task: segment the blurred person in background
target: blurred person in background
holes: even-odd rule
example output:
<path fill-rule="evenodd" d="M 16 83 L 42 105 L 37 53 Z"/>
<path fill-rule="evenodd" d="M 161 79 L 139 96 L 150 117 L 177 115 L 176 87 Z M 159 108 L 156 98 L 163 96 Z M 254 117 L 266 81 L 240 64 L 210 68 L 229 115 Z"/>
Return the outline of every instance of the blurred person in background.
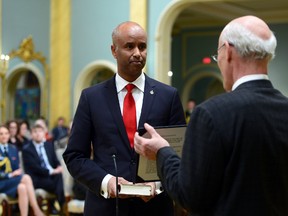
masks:
<path fill-rule="evenodd" d="M 33 210 L 35 216 L 44 216 L 44 214 L 39 207 L 36 199 L 35 192 L 32 181 L 29 175 L 23 173 L 22 169 L 19 166 L 19 157 L 18 152 L 15 146 L 9 144 L 9 136 L 10 136 L 8 128 L 5 126 L 0 126 L 0 192 L 3 193 L 12 198 L 18 198 L 18 204 L 21 216 L 28 216 L 29 204 Z"/>
<path fill-rule="evenodd" d="M 31 130 L 31 134 L 32 140 L 28 144 L 23 147 L 22 153 L 25 172 L 31 176 L 35 188 L 41 188 L 51 193 L 55 194 L 58 202 L 60 206 L 59 214 L 64 214 L 65 208 L 65 199 L 63 181 L 63 168 L 60 163 L 58 159 L 53 145 L 48 141 L 44 141 L 45 133 L 45 129 L 40 125 L 35 124 Z M 51 207 L 52 211 L 56 213 L 57 211 L 54 204 L 49 207 Z"/>
<path fill-rule="evenodd" d="M 44 128 L 45 135 L 44 137 L 45 141 L 47 141 L 52 142 L 53 140 L 52 134 L 49 131 L 47 122 L 45 118 L 42 117 L 38 119 L 34 122 L 34 125 L 41 125 L 42 127 L 43 128 Z"/>
<path fill-rule="evenodd" d="M 187 124 L 190 120 L 190 117 L 196 105 L 195 100 L 191 98 L 187 101 L 185 114 L 186 122 Z"/>
<path fill-rule="evenodd" d="M 55 146 L 58 147 L 62 147 L 60 148 L 66 147 L 68 140 L 69 129 L 65 124 L 65 118 L 63 117 L 59 117 L 57 121 L 57 125 L 52 129 L 52 135 L 54 143 Z"/>
<path fill-rule="evenodd" d="M 18 147 L 17 145 L 18 151 L 22 151 L 23 146 L 28 143 L 31 138 L 31 136 L 29 124 L 27 121 L 23 120 L 19 122 L 18 131 L 16 136 L 18 141 Z"/>
<path fill-rule="evenodd" d="M 6 126 L 8 127 L 10 136 L 9 143 L 17 147 L 18 149 L 19 141 L 17 137 L 18 127 L 19 129 L 18 122 L 15 120 L 9 120 L 8 122 L 7 120 Z"/>

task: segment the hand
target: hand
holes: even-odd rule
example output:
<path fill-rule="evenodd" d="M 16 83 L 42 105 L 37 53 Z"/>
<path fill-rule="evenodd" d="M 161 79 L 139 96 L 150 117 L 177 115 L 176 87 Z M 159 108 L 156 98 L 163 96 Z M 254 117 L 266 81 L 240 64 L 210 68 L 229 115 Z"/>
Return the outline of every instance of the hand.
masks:
<path fill-rule="evenodd" d="M 136 196 L 140 198 L 145 202 L 148 202 L 149 201 L 153 198 L 155 197 L 156 193 L 156 186 L 155 182 L 147 182 L 143 183 L 137 183 L 137 185 L 150 185 L 151 187 L 151 195 L 149 196 Z"/>
<path fill-rule="evenodd" d="M 116 196 L 116 177 L 113 176 L 108 182 L 108 193 L 110 198 L 115 198 Z M 127 184 L 132 183 L 126 180 L 122 177 L 118 177 L 118 185 L 123 184 Z M 125 195 L 119 195 L 120 198 L 127 198 L 127 196 Z"/>
<path fill-rule="evenodd" d="M 144 126 L 146 130 L 151 137 L 152 138 L 144 138 L 140 136 L 139 136 L 138 132 L 135 133 L 134 142 L 134 147 L 136 152 L 146 157 L 151 160 L 156 160 L 156 156 L 159 149 L 166 146 L 169 146 L 169 143 L 157 133 L 153 127 L 146 123 L 145 122 Z"/>
<path fill-rule="evenodd" d="M 20 168 L 18 169 L 13 171 L 11 174 L 12 177 L 18 176 L 22 174 L 22 170 Z"/>
<path fill-rule="evenodd" d="M 62 166 L 59 166 L 57 167 L 53 170 L 52 175 L 58 174 L 63 172 L 63 170 Z"/>

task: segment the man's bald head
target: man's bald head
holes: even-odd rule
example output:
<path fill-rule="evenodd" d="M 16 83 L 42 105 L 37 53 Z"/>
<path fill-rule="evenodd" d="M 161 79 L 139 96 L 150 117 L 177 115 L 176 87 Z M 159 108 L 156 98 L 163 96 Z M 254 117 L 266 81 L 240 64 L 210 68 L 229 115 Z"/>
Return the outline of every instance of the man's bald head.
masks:
<path fill-rule="evenodd" d="M 277 43 L 276 39 L 273 33 L 265 22 L 259 18 L 254 16 L 248 15 L 250 16 L 245 16 L 237 18 L 228 23 L 223 30 L 220 36 L 221 43 L 227 41 L 232 44 L 243 58 L 256 59 L 254 60 L 264 59 L 269 60 L 273 58 L 275 54 L 275 51 Z"/>
<path fill-rule="evenodd" d="M 231 23 L 238 23 L 254 34 L 258 36 L 260 38 L 264 40 L 269 40 L 270 36 L 271 38 L 272 33 L 270 29 L 266 23 L 262 20 L 257 17 L 253 16 L 244 16 L 231 21 Z"/>
<path fill-rule="evenodd" d="M 146 34 L 145 30 L 137 23 L 132 21 L 125 21 L 127 22 L 120 23 L 112 32 L 112 39 L 113 45 L 117 45 L 117 41 L 120 36 L 121 38 L 121 33 L 124 32 L 126 33 L 128 31 L 141 31 Z"/>

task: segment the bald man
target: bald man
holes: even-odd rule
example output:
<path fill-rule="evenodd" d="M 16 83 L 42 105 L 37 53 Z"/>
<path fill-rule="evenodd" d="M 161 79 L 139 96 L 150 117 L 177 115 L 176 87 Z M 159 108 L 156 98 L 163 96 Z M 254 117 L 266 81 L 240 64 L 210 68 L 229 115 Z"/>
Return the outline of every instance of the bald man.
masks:
<path fill-rule="evenodd" d="M 137 152 L 151 159 L 156 159 L 158 172 L 164 188 L 173 199 L 189 211 L 191 215 L 206 216 L 288 216 L 288 99 L 272 86 L 268 76 L 268 63 L 274 56 L 276 45 L 276 39 L 273 33 L 264 21 L 254 16 L 244 16 L 231 21 L 223 30 L 219 38 L 217 54 L 213 57 L 217 61 L 223 77 L 223 84 L 227 93 L 214 97 L 199 105 L 193 111 L 187 130 L 181 160 L 169 146 L 168 142 L 161 138 L 149 124 L 144 125 L 153 138 L 147 139 L 135 134 L 135 148 Z"/>
<path fill-rule="evenodd" d="M 85 203 L 84 216 L 91 216 L 149 216 L 173 216 L 173 203 L 164 190 L 161 194 L 161 182 L 143 183 L 142 179 L 137 176 L 138 156 L 134 149 L 134 135 L 137 128 L 143 126 L 145 121 L 154 126 L 163 126 L 185 124 L 185 119 L 181 101 L 176 89 L 148 77 L 142 70 L 146 62 L 147 46 L 147 38 L 146 33 L 140 25 L 134 22 L 124 22 L 117 26 L 112 33 L 111 53 L 117 62 L 117 74 L 112 78 L 104 82 L 84 90 L 81 95 L 75 116 L 67 148 L 63 156 L 68 169 L 74 178 L 88 188 Z M 152 188 L 151 195 L 141 197 L 120 195 L 116 200 L 116 178 L 117 174 L 119 176 L 118 183 L 131 183 L 150 184 Z M 133 121 L 127 124 L 124 117 L 125 109 L 133 106 L 132 102 L 125 106 L 125 97 L 132 94 L 135 109 L 128 111 L 128 117 L 134 116 Z M 116 173 L 112 155 L 116 155 L 118 173 Z M 93 147 L 93 160 L 90 159 L 91 151 L 91 142 Z M 131 90 L 126 89 L 127 83 L 134 86 Z M 127 133 L 132 129 L 133 133 Z"/>

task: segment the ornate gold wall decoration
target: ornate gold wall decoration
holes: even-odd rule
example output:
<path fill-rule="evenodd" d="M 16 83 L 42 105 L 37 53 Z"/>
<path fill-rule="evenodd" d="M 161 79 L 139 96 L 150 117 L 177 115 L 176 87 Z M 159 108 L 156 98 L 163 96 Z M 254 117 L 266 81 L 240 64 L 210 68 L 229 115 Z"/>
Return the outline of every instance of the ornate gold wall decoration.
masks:
<path fill-rule="evenodd" d="M 34 60 L 38 60 L 43 66 L 46 74 L 46 78 L 47 80 L 48 72 L 48 66 L 46 63 L 46 59 L 41 52 L 35 52 L 34 49 L 34 45 L 33 41 L 32 36 L 28 36 L 27 38 L 23 39 L 19 46 L 20 47 L 16 50 L 12 50 L 10 54 L 9 53 L 10 59 L 11 59 L 15 57 L 19 57 L 21 59 L 26 63 L 30 62 Z"/>
<path fill-rule="evenodd" d="M 48 115 L 48 104 L 49 86 L 50 76 L 48 64 L 46 63 L 46 59 L 44 55 L 40 52 L 36 52 L 34 47 L 34 43 L 31 35 L 22 40 L 17 50 L 13 50 L 9 53 L 10 59 L 10 60 L 17 57 L 21 59 L 23 62 L 28 63 L 32 63 L 32 61 L 39 61 L 43 67 L 44 70 L 45 80 L 44 86 L 41 89 L 41 106 L 40 110 L 41 116 L 47 117 Z"/>

